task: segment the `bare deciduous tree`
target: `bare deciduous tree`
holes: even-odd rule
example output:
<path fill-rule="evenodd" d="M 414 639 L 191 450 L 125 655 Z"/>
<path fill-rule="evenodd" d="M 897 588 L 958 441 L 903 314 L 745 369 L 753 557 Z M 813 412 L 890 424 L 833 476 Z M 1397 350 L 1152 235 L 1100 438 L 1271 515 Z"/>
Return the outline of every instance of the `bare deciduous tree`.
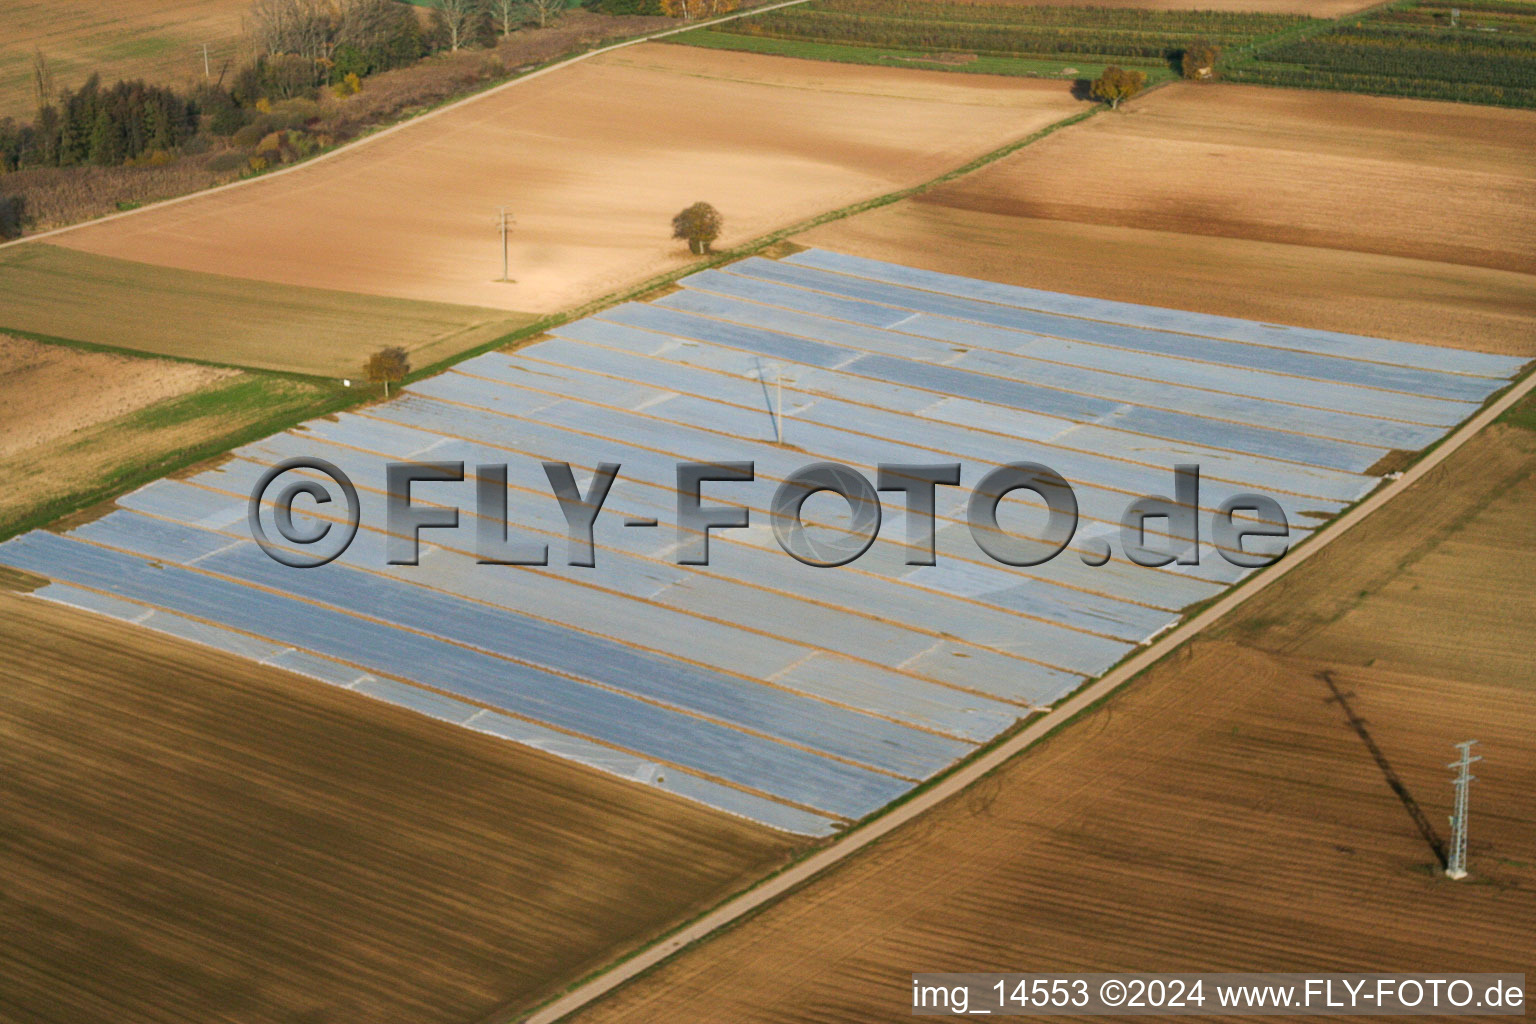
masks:
<path fill-rule="evenodd" d="M 698 18 L 710 18 L 734 11 L 739 7 L 739 0 L 661 0 L 662 12 L 668 16 L 691 20 Z"/>
<path fill-rule="evenodd" d="M 565 10 L 565 0 L 527 0 L 526 6 L 534 16 L 540 28 L 547 27 L 548 23 L 558 18 Z"/>
<path fill-rule="evenodd" d="M 412 16 L 409 10 L 393 0 L 336 0 L 330 5 L 334 11 L 334 39 L 337 46 L 349 45 L 365 51 L 384 47 L 397 31 L 402 18 Z M 326 0 L 310 0 L 322 3 Z"/>
<path fill-rule="evenodd" d="M 331 30 L 329 5 L 315 0 L 255 0 L 252 6 L 250 23 L 253 38 L 259 50 L 271 55 L 294 54 L 315 62 L 328 56 Z"/>
<path fill-rule="evenodd" d="M 451 51 L 456 51 L 473 37 L 476 24 L 486 13 L 482 0 L 438 0 L 437 15 L 447 37 Z"/>
<path fill-rule="evenodd" d="M 497 24 L 501 36 L 505 37 L 511 34 L 520 23 L 525 0 L 492 0 L 491 10 Z"/>
<path fill-rule="evenodd" d="M 36 107 L 39 111 L 53 103 L 54 95 L 54 85 L 52 69 L 46 57 L 40 48 L 34 51 L 33 64 L 33 82 L 36 100 Z"/>

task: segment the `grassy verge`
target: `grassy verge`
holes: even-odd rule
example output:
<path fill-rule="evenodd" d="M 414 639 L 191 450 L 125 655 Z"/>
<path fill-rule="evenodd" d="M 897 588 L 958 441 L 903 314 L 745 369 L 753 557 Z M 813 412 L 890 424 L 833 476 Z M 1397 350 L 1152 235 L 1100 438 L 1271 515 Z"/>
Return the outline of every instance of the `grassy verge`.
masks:
<path fill-rule="evenodd" d="M 1536 431 L 1536 393 L 1523 399 L 1509 409 L 1498 418 L 1497 422 L 1527 430 Z"/>

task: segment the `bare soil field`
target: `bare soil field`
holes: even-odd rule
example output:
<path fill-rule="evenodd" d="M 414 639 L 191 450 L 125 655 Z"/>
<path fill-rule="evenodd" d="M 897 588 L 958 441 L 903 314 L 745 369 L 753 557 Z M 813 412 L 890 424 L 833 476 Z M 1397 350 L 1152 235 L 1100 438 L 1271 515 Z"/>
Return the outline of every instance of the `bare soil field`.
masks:
<path fill-rule="evenodd" d="M 1272 321 L 1536 355 L 1530 324 L 1536 313 L 1536 168 L 1527 157 L 1536 143 L 1536 114 L 1442 103 L 1247 87 L 1174 85 L 1036 143 L 978 172 L 903 203 L 818 228 L 798 239 L 809 244 L 1038 287 Z"/>
<path fill-rule="evenodd" d="M 235 375 L 238 371 L 167 360 L 154 360 L 45 344 L 23 338 L 0 335 L 0 380 L 4 381 L 6 401 L 0 412 L 0 459 L 6 459 L 109 420 Z"/>
<path fill-rule="evenodd" d="M 1536 674 L 1527 655 L 1536 637 L 1536 519 L 1536 433 L 1497 424 L 1415 486 L 1217 627 L 971 789 L 722 936 L 689 951 L 573 1019 L 591 1022 L 896 1020 L 908 1012 L 910 970 L 1528 970 L 1536 949 L 1529 923 L 1536 912 Z M 1441 875 L 1435 844 L 1445 841 L 1452 742 L 1481 739 L 1470 848 L 1472 878 L 1453 883 Z"/>
<path fill-rule="evenodd" d="M 252 1022 L 462 1022 L 526 1004 L 783 861 L 791 841 L 746 822 L 522 748 L 247 661 L 13 594 L 0 595 L 0 874 L 0 1020 L 27 1024 L 238 1020 Z"/>
<path fill-rule="evenodd" d="M 0 335 L 0 381 L 4 390 L 0 424 L 0 538 L 102 500 L 233 445 L 333 409 L 346 394 L 340 386 L 327 382 L 80 349 Z"/>
<path fill-rule="evenodd" d="M 203 46 L 206 42 L 213 75 L 239 51 L 242 20 L 250 10 L 249 0 L 9 0 L 0 6 L 0 117 L 30 118 L 36 107 L 32 75 L 33 54 L 40 49 L 53 68 L 55 88 L 76 88 L 95 70 L 108 85 L 121 78 L 144 78 L 157 83 L 176 84 L 202 79 Z"/>
<path fill-rule="evenodd" d="M 365 296 L 313 288 L 285 286 L 103 257 L 40 242 L 0 249 L 0 329 L 178 357 L 278 371 L 351 378 L 361 377 L 368 357 L 382 347 L 405 346 L 415 367 L 422 367 L 514 331 L 534 318 L 501 310 Z"/>
<path fill-rule="evenodd" d="M 725 216 L 721 248 L 838 206 L 930 178 L 1080 109 L 1067 84 L 843 65 L 646 43 L 570 67 L 408 126 L 385 139 L 253 184 L 115 221 L 85 226 L 52 240 L 83 251 L 177 268 L 231 274 L 272 283 L 516 310 L 552 311 L 686 264 L 686 247 L 670 238 L 671 215 L 697 199 L 712 202 Z M 502 283 L 497 208 L 505 204 L 517 218 L 510 251 L 513 283 Z"/>
<path fill-rule="evenodd" d="M 804 244 L 987 279 L 1070 293 L 1423 343 L 1535 356 L 1536 279 L 1529 275 L 1429 261 L 1277 243 L 982 213 L 906 201 L 796 235 Z"/>
<path fill-rule="evenodd" d="M 1519 110 L 1241 86 L 1186 86 L 1160 89 L 1137 103 L 1047 139 L 947 188 L 934 200 L 948 206 L 1022 216 L 1252 239 L 1413 257 L 1529 273 L 1536 271 L 1536 161 L 1536 114 Z M 1083 179 L 1084 168 L 1115 166 L 1134 169 L 1129 173 Z"/>

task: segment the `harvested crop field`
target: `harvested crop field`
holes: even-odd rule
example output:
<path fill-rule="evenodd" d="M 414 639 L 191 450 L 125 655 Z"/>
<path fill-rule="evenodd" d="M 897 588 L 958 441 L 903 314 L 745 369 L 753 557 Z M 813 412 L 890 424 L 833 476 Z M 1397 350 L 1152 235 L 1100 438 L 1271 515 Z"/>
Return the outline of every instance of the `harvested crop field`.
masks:
<path fill-rule="evenodd" d="M 588 1024 L 662 1020 L 803 1021 L 896 1019 L 908 1012 L 910 970 L 1497 970 L 1527 972 L 1536 950 L 1529 922 L 1536 914 L 1536 709 L 1529 649 L 1536 640 L 1536 521 L 1536 434 L 1498 425 L 1460 450 L 1429 476 L 1225 622 L 979 784 L 732 930 L 684 954 L 573 1019 Z M 1482 740 L 1473 800 L 1469 881 L 1444 880 L 1430 839 L 1445 840 L 1453 741 Z M 1421 811 L 1433 835 L 1421 835 L 1407 803 Z"/>
<path fill-rule="evenodd" d="M 60 607 L 0 594 L 0 874 L 0 1021 L 120 1024 L 177 1020 L 462 1022 L 527 1004 L 780 863 L 792 850 L 784 836 L 517 746 L 501 743 L 264 666 Z"/>
<path fill-rule="evenodd" d="M 36 102 L 32 78 L 34 53 L 40 50 L 50 63 L 56 88 L 77 88 L 94 70 L 107 85 L 119 79 L 144 78 L 158 84 L 186 84 L 203 77 L 203 46 L 206 42 L 213 75 L 239 53 L 242 18 L 251 10 L 249 0 L 9 0 L 0 7 L 0 117 L 28 118 L 35 112 Z"/>
<path fill-rule="evenodd" d="M 1044 288 L 1086 291 L 1109 298 L 1520 354 L 1536 354 L 1530 323 L 1536 312 L 1536 174 L 1527 154 L 1536 146 L 1536 114 L 1463 105 L 1243 87 L 1177 84 L 1049 137 L 989 167 L 911 200 L 816 229 L 799 240 L 863 255 Z M 1088 168 L 1124 168 L 1124 174 L 1086 173 Z"/>
<path fill-rule="evenodd" d="M 418 369 L 495 339 L 530 323 L 534 318 L 501 310 L 384 298 L 303 287 L 281 286 L 223 275 L 171 269 L 90 254 L 41 242 L 0 249 L 0 329 L 201 361 L 312 375 L 361 378 L 369 355 L 386 346 L 404 346 Z"/>
<path fill-rule="evenodd" d="M 216 271 L 273 283 L 519 310 L 557 310 L 687 263 L 686 247 L 670 238 L 670 217 L 693 201 L 709 200 L 725 215 L 724 247 L 853 201 L 928 179 L 1081 109 L 1066 82 L 1034 82 L 839 65 L 645 43 L 524 82 L 287 174 L 115 221 L 82 227 L 54 240 L 80 250 L 189 270 Z M 505 204 L 514 216 L 510 284 L 497 282 L 502 270 L 496 210 Z"/>

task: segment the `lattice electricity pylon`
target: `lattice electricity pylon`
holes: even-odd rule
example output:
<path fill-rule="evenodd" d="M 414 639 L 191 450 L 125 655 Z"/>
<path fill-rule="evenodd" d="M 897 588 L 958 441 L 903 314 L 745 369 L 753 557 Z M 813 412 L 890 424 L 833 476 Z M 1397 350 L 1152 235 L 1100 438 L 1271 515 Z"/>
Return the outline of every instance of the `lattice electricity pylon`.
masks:
<path fill-rule="evenodd" d="M 1447 878 L 1456 879 L 1466 878 L 1468 797 L 1470 781 L 1476 781 L 1469 771 L 1472 764 L 1483 759 L 1479 756 L 1471 756 L 1470 749 L 1479 741 L 1474 740 L 1455 744 L 1461 755 L 1459 760 L 1446 766 L 1458 770 L 1459 774 L 1452 782 L 1455 791 L 1455 809 L 1450 818 L 1452 837 L 1446 872 Z"/>

